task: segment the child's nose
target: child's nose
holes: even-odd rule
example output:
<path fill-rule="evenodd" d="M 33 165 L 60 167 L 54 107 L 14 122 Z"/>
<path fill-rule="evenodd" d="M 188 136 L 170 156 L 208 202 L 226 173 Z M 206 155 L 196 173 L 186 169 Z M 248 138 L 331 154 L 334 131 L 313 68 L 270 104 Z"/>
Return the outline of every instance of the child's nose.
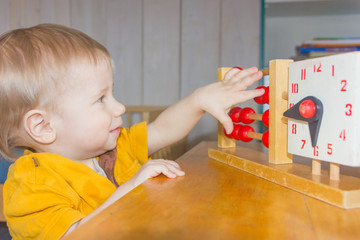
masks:
<path fill-rule="evenodd" d="M 115 101 L 115 104 L 113 112 L 114 116 L 115 117 L 119 117 L 125 113 L 125 106 L 119 102 L 117 101 Z"/>

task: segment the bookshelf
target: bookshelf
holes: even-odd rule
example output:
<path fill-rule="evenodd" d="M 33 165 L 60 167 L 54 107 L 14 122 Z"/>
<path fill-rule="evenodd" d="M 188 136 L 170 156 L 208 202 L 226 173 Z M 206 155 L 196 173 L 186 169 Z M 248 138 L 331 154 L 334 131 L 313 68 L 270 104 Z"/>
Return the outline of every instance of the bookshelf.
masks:
<path fill-rule="evenodd" d="M 263 45 L 262 62 L 267 68 L 266 63 L 272 59 L 283 58 L 288 59 L 296 56 L 296 47 L 306 40 L 310 40 L 317 37 L 360 37 L 360 5 L 360 1 L 356 0 L 301 0 L 265 0 L 263 3 Z"/>

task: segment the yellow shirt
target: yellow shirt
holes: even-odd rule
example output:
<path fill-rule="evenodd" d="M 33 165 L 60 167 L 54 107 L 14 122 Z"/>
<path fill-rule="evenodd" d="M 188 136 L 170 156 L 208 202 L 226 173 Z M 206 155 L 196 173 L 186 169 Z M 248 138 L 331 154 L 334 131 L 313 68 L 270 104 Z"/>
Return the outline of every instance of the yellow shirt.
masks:
<path fill-rule="evenodd" d="M 71 225 L 97 208 L 115 191 L 116 187 L 109 179 L 97 173 L 85 165 L 52 153 L 31 153 L 20 158 L 10 167 L 7 180 L 4 185 L 4 211 L 9 229 L 13 239 L 59 239 Z M 113 173 L 117 184 L 121 185 L 134 175 L 138 170 L 148 159 L 148 154 L 146 128 L 146 123 L 141 123 L 134 126 L 129 130 L 123 128 L 117 142 L 116 160 Z"/>

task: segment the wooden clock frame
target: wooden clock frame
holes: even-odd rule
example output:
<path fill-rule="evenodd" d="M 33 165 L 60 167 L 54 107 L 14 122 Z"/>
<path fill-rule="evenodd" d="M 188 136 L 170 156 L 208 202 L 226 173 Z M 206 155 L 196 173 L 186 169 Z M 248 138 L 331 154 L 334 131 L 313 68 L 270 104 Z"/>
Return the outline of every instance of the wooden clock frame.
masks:
<path fill-rule="evenodd" d="M 261 143 L 241 144 L 243 146 L 236 146 L 236 141 L 227 137 L 221 124 L 218 124 L 218 149 L 209 148 L 208 153 L 209 157 L 216 160 L 267 180 L 339 207 L 347 209 L 360 207 L 360 179 L 356 167 L 354 175 L 354 168 L 349 170 L 350 174 L 347 174 L 347 168 L 342 168 L 343 174 L 340 174 L 339 164 L 329 163 L 329 171 L 325 168 L 321 170 L 321 161 L 315 159 L 310 162 L 306 160 L 293 161 L 293 156 L 287 152 L 287 130 L 288 132 L 287 119 L 282 115 L 288 108 L 288 98 L 289 64 L 294 60 L 286 59 L 278 59 L 269 61 L 269 69 L 262 70 L 265 76 L 269 74 L 269 149 L 265 148 Z M 218 80 L 221 81 L 224 77 L 225 73 L 232 68 L 218 68 Z"/>

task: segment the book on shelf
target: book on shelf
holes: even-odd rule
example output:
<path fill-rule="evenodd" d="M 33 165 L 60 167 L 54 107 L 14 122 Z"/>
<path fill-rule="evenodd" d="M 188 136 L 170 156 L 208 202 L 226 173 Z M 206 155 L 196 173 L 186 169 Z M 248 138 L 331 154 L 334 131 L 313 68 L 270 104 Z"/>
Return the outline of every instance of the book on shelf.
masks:
<path fill-rule="evenodd" d="M 315 38 L 311 40 L 304 41 L 301 45 L 296 47 L 297 58 L 311 58 L 315 57 L 326 56 L 340 53 L 356 51 L 360 51 L 360 37 L 351 37 L 347 38 Z"/>
<path fill-rule="evenodd" d="M 360 37 L 351 37 L 349 38 L 315 38 L 311 40 L 304 41 L 302 44 L 302 47 L 353 47 L 360 46 Z"/>

